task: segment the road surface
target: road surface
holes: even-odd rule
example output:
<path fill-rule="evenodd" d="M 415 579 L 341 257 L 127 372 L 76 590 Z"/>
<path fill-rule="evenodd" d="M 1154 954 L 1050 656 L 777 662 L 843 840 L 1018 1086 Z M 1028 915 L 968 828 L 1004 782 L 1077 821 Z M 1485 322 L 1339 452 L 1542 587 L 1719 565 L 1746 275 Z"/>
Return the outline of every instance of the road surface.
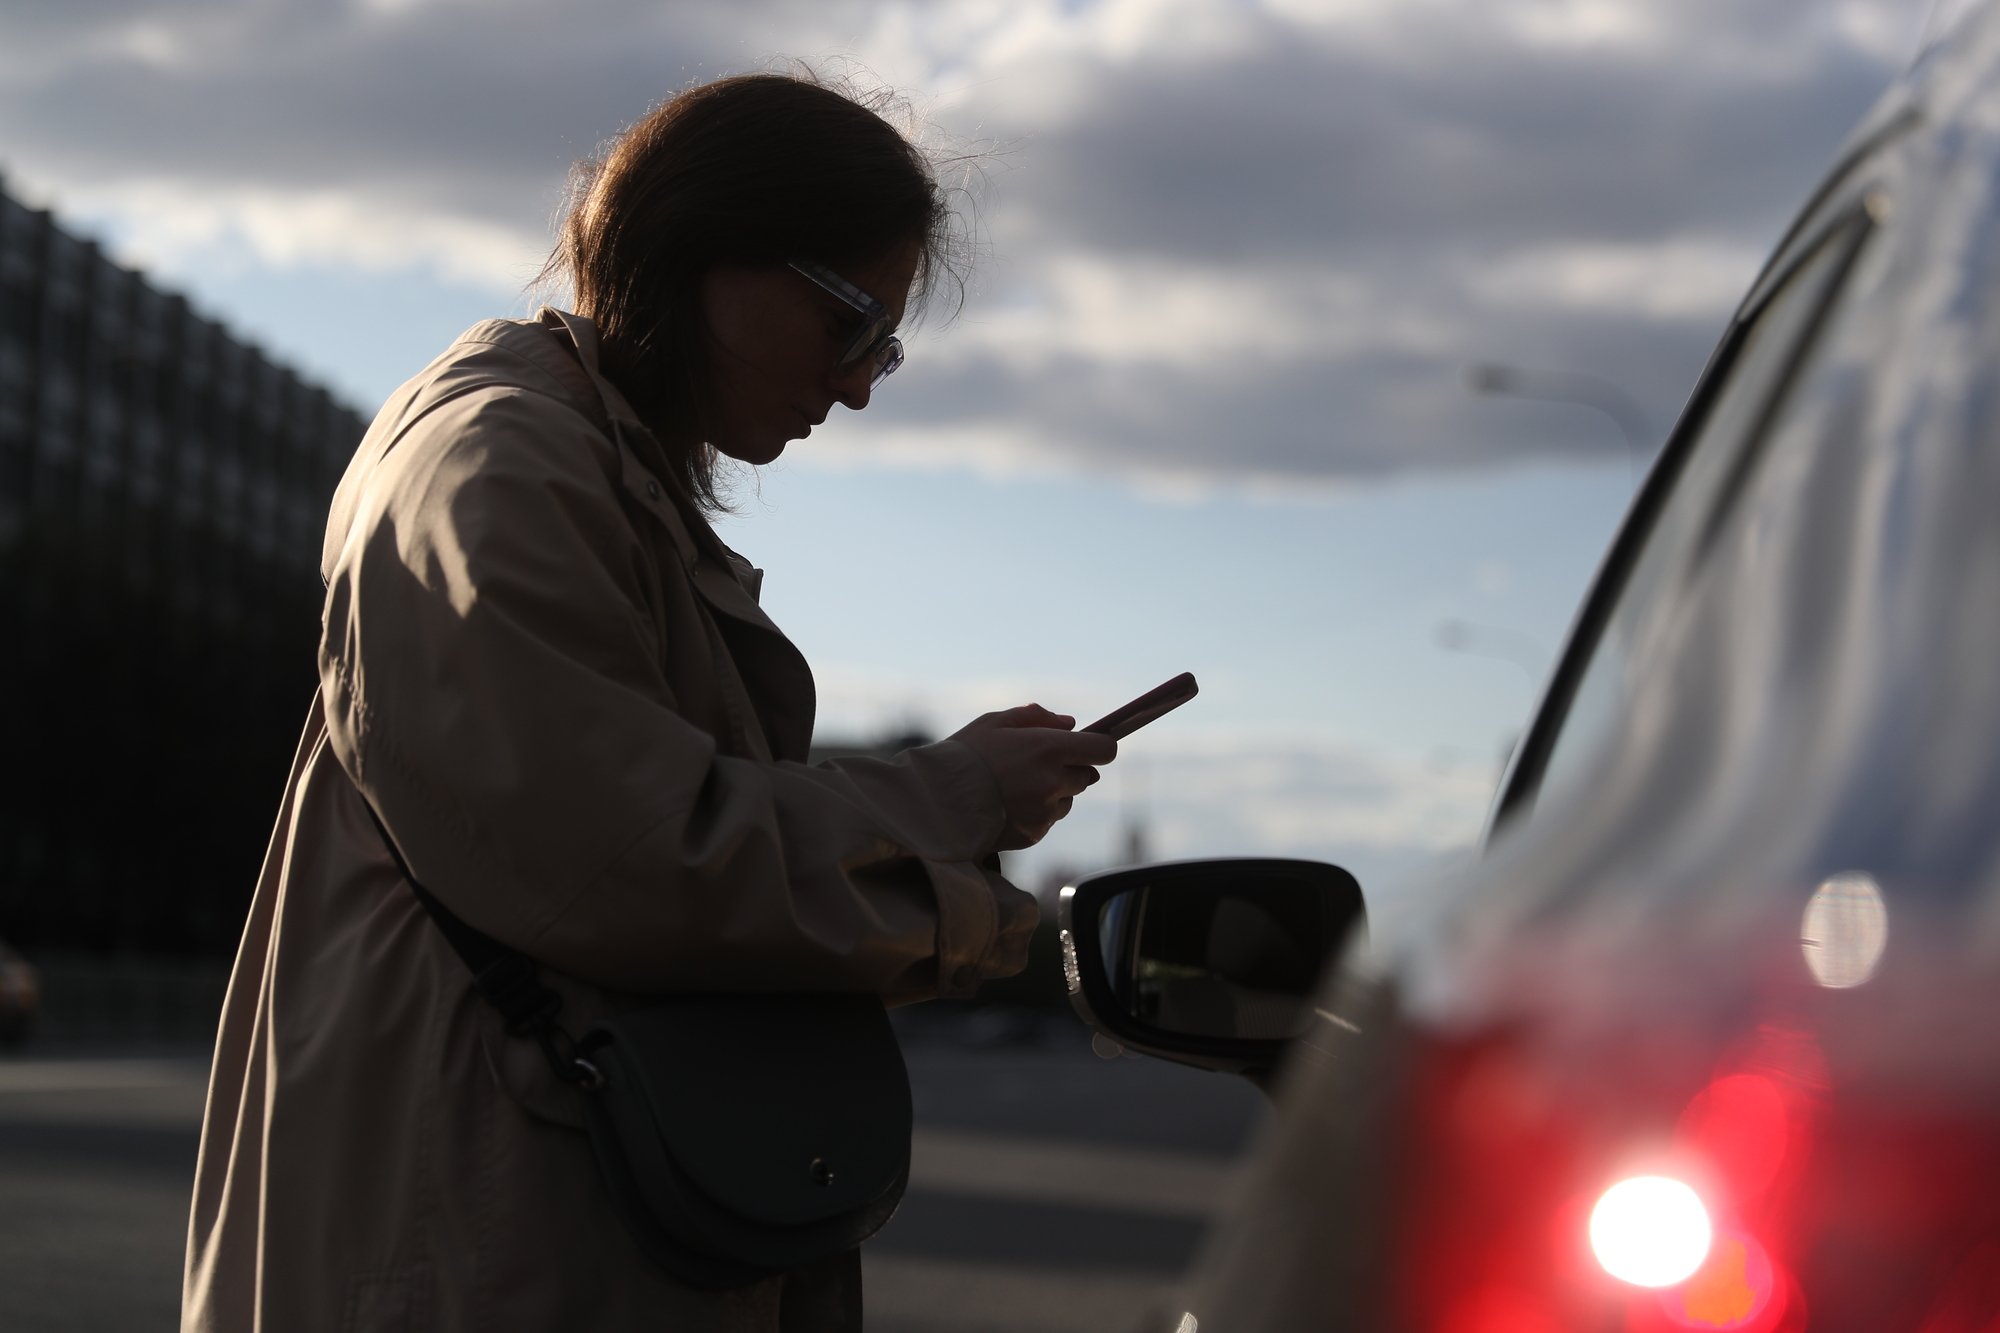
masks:
<path fill-rule="evenodd" d="M 875 1333 L 1116 1333 L 1173 1303 L 1174 1287 L 1213 1212 L 1230 1194 L 1237 1159 L 1262 1115 L 1259 1096 L 1242 1081 L 1133 1057 L 1104 1061 L 1092 1055 L 1085 1030 L 1065 1016 L 1011 1035 L 982 1025 L 972 1021 L 904 1024 L 919 1126 L 909 1193 L 894 1220 L 864 1252 L 869 1328 Z M 96 1333 L 175 1327 L 187 1204 L 205 1077 L 205 1050 L 32 1049 L 0 1058 L 0 1281 L 7 1333 Z"/>

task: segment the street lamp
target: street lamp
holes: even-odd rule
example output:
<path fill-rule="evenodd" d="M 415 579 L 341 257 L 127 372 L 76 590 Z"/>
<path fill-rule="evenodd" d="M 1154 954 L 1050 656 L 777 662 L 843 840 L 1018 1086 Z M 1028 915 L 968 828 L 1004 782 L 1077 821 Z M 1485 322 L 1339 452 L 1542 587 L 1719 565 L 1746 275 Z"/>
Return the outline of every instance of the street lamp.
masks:
<path fill-rule="evenodd" d="M 1635 484 L 1639 478 L 1643 460 L 1654 442 L 1650 424 L 1635 399 L 1618 386 L 1598 376 L 1580 372 L 1531 370 L 1494 362 L 1480 362 L 1468 367 L 1467 384 L 1474 393 L 1572 404 L 1596 410 L 1611 419 L 1630 445 Z"/>

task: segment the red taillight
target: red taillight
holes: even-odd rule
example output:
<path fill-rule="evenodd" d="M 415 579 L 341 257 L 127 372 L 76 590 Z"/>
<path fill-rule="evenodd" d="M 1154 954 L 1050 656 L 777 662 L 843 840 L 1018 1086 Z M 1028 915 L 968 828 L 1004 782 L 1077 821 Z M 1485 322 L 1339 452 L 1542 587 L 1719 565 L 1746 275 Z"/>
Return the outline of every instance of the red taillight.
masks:
<path fill-rule="evenodd" d="M 1422 1153 L 1398 1230 L 1398 1328 L 1472 1333 L 1543 1327 L 1669 1333 L 1688 1328 L 1767 1333 L 1796 1326 L 1791 1277 L 1780 1261 L 1793 1219 L 1794 1183 L 1821 1112 L 1822 1083 L 1817 1049 L 1793 1033 L 1768 1031 L 1738 1044 L 1718 1061 L 1682 1043 L 1605 1052 L 1540 1050 L 1516 1035 L 1431 1047 L 1413 1094 L 1410 1147 Z"/>
<path fill-rule="evenodd" d="M 1706 1206 L 1688 1183 L 1666 1176 L 1632 1176 L 1613 1185 L 1596 1201 L 1587 1227 L 1592 1250 L 1602 1268 L 1612 1276 L 1636 1286 L 1657 1288 L 1678 1285 L 1694 1275 L 1708 1257 L 1714 1230 Z"/>
<path fill-rule="evenodd" d="M 1403 1063 L 1391 1101 L 1399 1148 L 1385 1167 L 1389 1261 L 1381 1265 L 1387 1326 L 1416 1333 L 1530 1333 L 1541 1330 L 1665 1333 L 1711 1329 L 1742 1333 L 2000 1333 L 2000 1071 L 1980 1023 L 2000 1005 L 2000 976 L 1976 959 L 1955 965 L 1946 950 L 1874 959 L 1866 984 L 1834 987 L 1800 962 L 1794 942 L 1730 996 L 1713 985 L 1722 968 L 1689 968 L 1685 994 L 1632 967 L 1613 984 L 1577 984 L 1541 955 L 1527 1003 L 1488 1011 L 1508 1017 L 1454 1036 L 1405 1029 Z"/>

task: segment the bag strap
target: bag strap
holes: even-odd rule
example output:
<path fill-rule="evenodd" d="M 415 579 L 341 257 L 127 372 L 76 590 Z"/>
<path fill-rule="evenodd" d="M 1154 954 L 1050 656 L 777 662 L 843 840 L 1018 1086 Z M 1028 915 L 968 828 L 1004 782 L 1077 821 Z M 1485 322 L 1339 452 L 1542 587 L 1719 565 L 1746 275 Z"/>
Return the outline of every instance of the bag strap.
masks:
<path fill-rule="evenodd" d="M 363 804 L 407 884 L 471 973 L 476 990 L 503 1015 L 509 1034 L 536 1038 L 558 1079 L 593 1089 L 603 1085 L 602 1071 L 581 1054 L 575 1042 L 555 1020 L 562 1006 L 562 996 L 542 981 L 537 963 L 510 949 L 461 920 L 418 881 L 373 804 L 357 787 Z"/>

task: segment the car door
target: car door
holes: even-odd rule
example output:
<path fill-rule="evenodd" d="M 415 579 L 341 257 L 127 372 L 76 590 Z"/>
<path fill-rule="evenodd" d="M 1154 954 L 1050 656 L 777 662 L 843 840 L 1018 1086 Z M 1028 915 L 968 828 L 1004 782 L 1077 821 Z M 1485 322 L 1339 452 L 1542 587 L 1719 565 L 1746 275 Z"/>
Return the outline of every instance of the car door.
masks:
<path fill-rule="evenodd" d="M 1548 692 L 1502 784 L 1492 823 L 1489 862 L 1431 890 L 1432 908 L 1410 915 L 1411 952 L 1380 974 L 1353 960 L 1339 972 L 1319 1011 L 1327 1021 L 1298 1042 L 1273 1129 L 1253 1164 L 1241 1203 L 1212 1242 L 1179 1329 L 1423 1328 L 1566 1327 L 1479 1305 L 1484 1287 L 1467 1296 L 1468 1268 L 1512 1254 L 1504 1207 L 1439 1210 L 1458 1219 L 1429 1236 L 1398 1231 L 1412 1189 L 1456 1189 L 1456 1175 L 1418 1185 L 1409 1165 L 1425 1114 L 1427 1015 L 1452 1008 L 1419 995 L 1429 980 L 1448 990 L 1469 985 L 1451 947 L 1471 934 L 1502 941 L 1555 911 L 1556 883 L 1604 886 L 1640 880 L 1649 821 L 1669 825 L 1664 801 L 1701 799 L 1700 764 L 1683 761 L 1680 733 L 1695 741 L 1707 693 L 1681 679 L 1676 709 L 1659 710 L 1658 672 L 1689 670 L 1685 640 L 1732 590 L 1717 585 L 1707 562 L 1741 506 L 1880 220 L 1885 198 L 1872 171 L 1878 149 L 1909 127 L 1899 120 L 1859 148 L 1808 209 L 1727 328 L 1679 424 L 1600 569 Z M 1615 783 L 1647 782 L 1657 822 L 1628 802 L 1619 828 L 1607 833 L 1587 807 Z M 1573 843 L 1598 857 L 1588 868 L 1545 856 Z M 1524 856 L 1563 870 L 1543 877 L 1518 873 Z M 1481 1161 L 1503 1180 L 1518 1163 Z M 1521 1271 L 1542 1262 L 1531 1255 L 1507 1261 Z M 1717 725 L 1741 729 L 1745 719 L 1731 716 Z"/>

